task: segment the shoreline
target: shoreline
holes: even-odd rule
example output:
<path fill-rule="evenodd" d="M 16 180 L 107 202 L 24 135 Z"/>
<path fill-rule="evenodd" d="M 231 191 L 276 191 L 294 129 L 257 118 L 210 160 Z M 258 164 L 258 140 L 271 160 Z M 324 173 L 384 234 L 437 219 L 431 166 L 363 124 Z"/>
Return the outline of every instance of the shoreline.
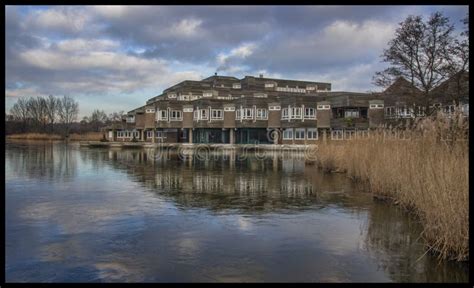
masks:
<path fill-rule="evenodd" d="M 83 141 L 93 141 L 95 140 L 100 141 L 102 138 L 102 132 L 87 132 L 82 134 L 76 133 L 71 133 L 68 138 L 65 137 L 59 134 L 37 133 L 24 133 L 5 135 L 5 140 L 32 141 L 72 141 L 76 142 Z"/>

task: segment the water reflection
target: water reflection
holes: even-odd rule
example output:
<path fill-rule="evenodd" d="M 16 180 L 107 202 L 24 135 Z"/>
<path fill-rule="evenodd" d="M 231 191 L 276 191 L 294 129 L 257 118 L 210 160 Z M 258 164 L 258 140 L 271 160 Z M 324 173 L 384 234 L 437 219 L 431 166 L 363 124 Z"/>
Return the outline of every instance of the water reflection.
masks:
<path fill-rule="evenodd" d="M 342 174 L 327 175 L 295 156 L 281 157 L 274 155 L 258 161 L 254 158 L 240 159 L 237 155 L 204 161 L 193 159 L 183 159 L 172 153 L 166 157 L 156 157 L 156 151 L 137 150 L 86 149 L 73 146 L 44 144 L 36 146 L 9 144 L 6 151 L 7 185 L 6 201 L 6 274 L 8 282 L 103 281 L 111 282 L 118 281 L 142 282 L 155 281 L 238 281 L 401 282 L 467 282 L 468 266 L 443 262 L 438 265 L 433 257 L 427 255 L 417 262 L 424 252 L 422 242 L 417 239 L 421 228 L 418 223 L 398 209 L 373 201 L 370 194 L 360 191 Z"/>
<path fill-rule="evenodd" d="M 10 145 L 5 154 L 6 162 L 6 170 L 12 172 L 20 177 L 57 181 L 59 179 L 62 181 L 71 181 L 75 176 L 77 168 L 77 159 L 74 153 L 74 148 L 69 145 L 57 145 L 50 142 L 34 141 L 27 144 L 20 144 Z"/>
<path fill-rule="evenodd" d="M 180 159 L 177 154 L 154 159 L 153 151 L 125 150 L 123 151 L 108 151 L 110 165 L 127 173 L 135 181 L 140 183 L 150 191 L 171 197 L 174 202 L 184 207 L 201 207 L 216 211 L 227 209 L 240 209 L 248 211 L 272 212 L 276 209 L 285 209 L 298 210 L 306 208 L 322 208 L 329 204 L 340 205 L 348 204 L 343 201 L 333 201 L 347 197 L 363 197 L 367 202 L 371 200 L 367 195 L 351 193 L 353 189 L 350 181 L 341 175 L 322 175 L 314 165 L 307 165 L 302 161 L 296 158 L 280 159 L 266 159 L 257 161 L 251 158 L 240 160 L 236 157 L 232 158 L 214 158 L 204 161 L 195 160 L 188 161 Z M 356 208 L 366 209 L 357 205 Z"/>

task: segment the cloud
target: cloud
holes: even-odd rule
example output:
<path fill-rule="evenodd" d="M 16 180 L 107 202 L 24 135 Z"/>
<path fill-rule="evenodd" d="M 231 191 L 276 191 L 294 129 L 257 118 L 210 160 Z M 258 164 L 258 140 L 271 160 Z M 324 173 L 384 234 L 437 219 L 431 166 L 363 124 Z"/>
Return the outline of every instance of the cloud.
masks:
<path fill-rule="evenodd" d="M 225 71 L 230 73 L 233 72 L 241 71 L 245 68 L 235 66 L 235 63 L 237 63 L 241 60 L 246 58 L 253 53 L 257 46 L 255 43 L 244 43 L 241 45 L 233 49 L 228 53 L 219 53 L 217 56 L 216 61 L 218 65 L 217 71 Z"/>
<path fill-rule="evenodd" d="M 5 30 L 6 34 L 6 97 L 12 99 L 21 95 L 39 94 L 54 95 L 65 94 L 76 96 L 84 102 L 81 106 L 100 105 L 100 101 L 108 103 L 117 96 L 128 105 L 140 105 L 147 99 L 157 95 L 164 89 L 185 79 L 198 80 L 216 71 L 238 77 L 263 73 L 266 77 L 301 79 L 331 82 L 334 89 L 361 91 L 372 89 L 371 78 L 374 72 L 384 68 L 379 57 L 399 22 L 410 14 L 428 14 L 437 10 L 445 11 L 455 24 L 468 12 L 467 6 L 323 6 L 116 6 L 60 6 L 40 7 L 6 6 Z M 123 107 L 127 111 L 135 107 Z M 133 100 L 124 101 L 132 96 Z"/>

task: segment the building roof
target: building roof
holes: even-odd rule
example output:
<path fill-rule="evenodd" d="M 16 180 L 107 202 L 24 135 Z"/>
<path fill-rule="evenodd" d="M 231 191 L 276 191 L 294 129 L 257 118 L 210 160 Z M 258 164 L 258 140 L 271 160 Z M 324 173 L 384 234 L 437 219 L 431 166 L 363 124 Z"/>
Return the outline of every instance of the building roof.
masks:
<path fill-rule="evenodd" d="M 419 93 L 422 91 L 417 88 L 410 82 L 403 77 L 399 77 L 386 89 L 381 93 L 386 94 L 404 94 L 415 93 Z"/>

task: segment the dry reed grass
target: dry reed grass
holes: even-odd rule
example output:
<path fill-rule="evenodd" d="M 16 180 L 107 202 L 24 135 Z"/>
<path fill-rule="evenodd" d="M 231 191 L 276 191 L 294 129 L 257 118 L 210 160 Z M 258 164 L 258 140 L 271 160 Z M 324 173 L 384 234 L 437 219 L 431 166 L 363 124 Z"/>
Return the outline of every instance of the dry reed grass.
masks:
<path fill-rule="evenodd" d="M 37 133 L 23 133 L 21 134 L 14 134 L 6 136 L 7 139 L 24 140 L 66 140 L 63 136 L 57 134 Z M 80 134 L 74 133 L 70 134 L 68 140 L 73 141 L 100 141 L 103 136 L 102 132 L 86 132 L 88 133 Z"/>
<path fill-rule="evenodd" d="M 469 165 L 468 161 L 469 147 L 467 136 L 469 129 L 467 120 L 458 110 L 451 118 L 439 113 L 435 118 L 427 118 L 419 121 L 410 129 L 378 129 L 365 138 L 346 141 L 330 141 L 319 146 L 317 164 L 326 171 L 343 170 L 351 177 L 367 184 L 374 196 L 385 199 L 389 199 L 416 214 L 424 228 L 422 236 L 426 241 L 429 251 L 434 252 L 442 259 L 463 261 L 468 260 L 469 248 L 469 215 L 468 175 Z"/>

